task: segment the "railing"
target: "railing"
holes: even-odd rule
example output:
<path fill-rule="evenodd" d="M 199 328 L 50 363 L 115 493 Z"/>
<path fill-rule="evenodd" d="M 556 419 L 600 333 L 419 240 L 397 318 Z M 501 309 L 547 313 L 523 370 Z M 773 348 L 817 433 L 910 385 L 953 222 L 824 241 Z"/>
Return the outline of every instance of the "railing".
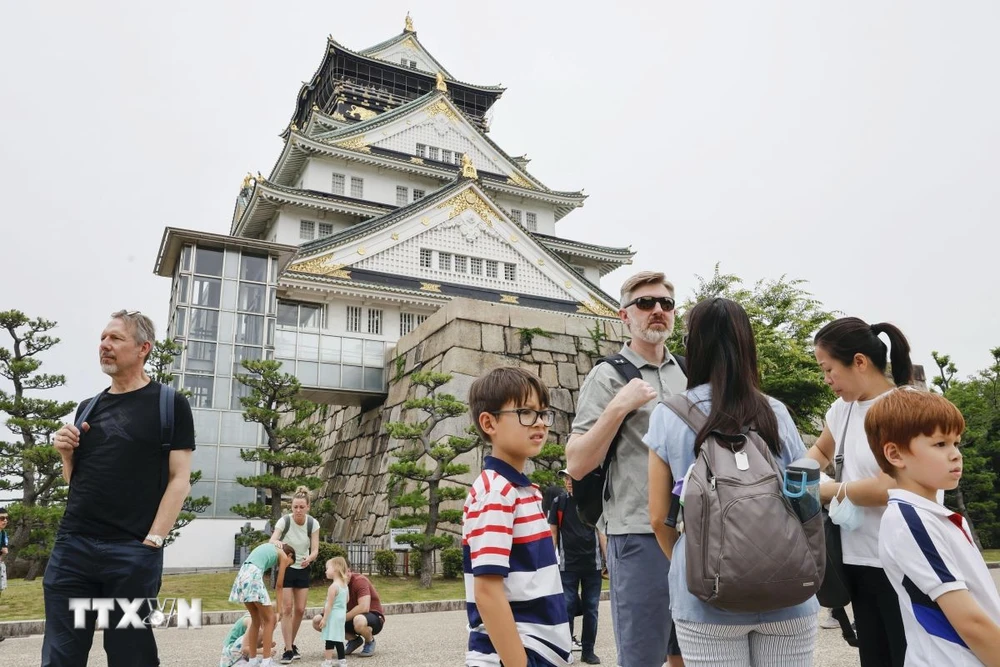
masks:
<path fill-rule="evenodd" d="M 343 547 L 347 553 L 347 561 L 352 571 L 370 576 L 376 573 L 374 556 L 376 551 L 382 550 L 382 547 L 365 543 L 349 542 L 335 542 L 324 540 L 328 543 Z M 407 576 L 414 573 L 415 560 L 420 557 L 418 552 L 414 551 L 408 552 L 396 552 L 396 574 Z M 438 554 L 435 550 L 432 554 L 432 571 L 436 574 L 441 574 L 441 569 L 439 563 Z"/>

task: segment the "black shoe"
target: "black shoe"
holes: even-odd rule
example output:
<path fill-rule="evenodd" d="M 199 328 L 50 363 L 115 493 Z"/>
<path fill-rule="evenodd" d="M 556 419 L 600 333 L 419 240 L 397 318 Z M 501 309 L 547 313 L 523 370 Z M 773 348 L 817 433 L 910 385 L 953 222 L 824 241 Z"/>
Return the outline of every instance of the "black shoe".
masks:
<path fill-rule="evenodd" d="M 572 651 L 582 651 L 582 645 L 580 641 L 574 636 L 572 638 Z"/>
<path fill-rule="evenodd" d="M 292 651 L 293 656 L 293 660 L 300 660 L 301 656 L 298 649 L 296 645 L 293 644 Z"/>
<path fill-rule="evenodd" d="M 584 653 L 581 657 L 581 662 L 588 664 L 601 664 L 601 659 L 592 652 Z"/>
<path fill-rule="evenodd" d="M 358 636 L 353 639 L 347 642 L 345 646 L 345 655 L 349 655 L 365 644 L 363 637 Z"/>
<path fill-rule="evenodd" d="M 293 661 L 294 657 L 294 653 L 290 650 L 284 651 L 280 660 L 280 664 L 289 664 Z"/>

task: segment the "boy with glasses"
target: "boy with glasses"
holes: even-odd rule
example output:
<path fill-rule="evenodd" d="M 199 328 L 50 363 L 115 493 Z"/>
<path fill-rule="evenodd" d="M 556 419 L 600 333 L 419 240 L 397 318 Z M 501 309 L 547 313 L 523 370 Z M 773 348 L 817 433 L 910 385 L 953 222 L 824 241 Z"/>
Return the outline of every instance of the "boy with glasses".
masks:
<path fill-rule="evenodd" d="M 524 474 L 526 460 L 538 454 L 545 443 L 555 415 L 549 407 L 549 392 L 539 378 L 520 368 L 507 367 L 494 370 L 473 382 L 469 396 L 470 413 L 479 435 L 492 446 L 492 455 L 485 458 L 482 473 L 471 487 L 464 506 L 463 544 L 469 636 L 466 665 L 470 667 L 562 667 L 571 663 L 571 641 L 558 564 L 538 487 L 532 484 Z"/>

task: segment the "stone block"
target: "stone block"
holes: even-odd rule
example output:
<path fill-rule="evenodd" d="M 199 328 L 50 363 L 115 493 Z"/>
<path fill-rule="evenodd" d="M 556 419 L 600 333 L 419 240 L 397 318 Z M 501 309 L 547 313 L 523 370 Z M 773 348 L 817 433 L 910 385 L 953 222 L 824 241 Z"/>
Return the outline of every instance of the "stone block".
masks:
<path fill-rule="evenodd" d="M 576 360 L 577 372 L 585 376 L 593 369 L 593 360 L 585 353 L 582 352 L 577 354 Z"/>
<path fill-rule="evenodd" d="M 467 402 L 470 388 L 472 384 L 477 378 L 476 376 L 459 373 L 452 373 L 452 380 L 440 387 L 439 392 L 455 395 L 461 401 Z"/>
<path fill-rule="evenodd" d="M 555 353 L 551 355 L 555 363 L 564 362 L 569 361 L 570 355 L 562 353 Z"/>
<path fill-rule="evenodd" d="M 556 410 L 553 425 L 550 429 L 550 437 L 554 434 L 565 437 L 570 433 L 571 427 L 571 421 L 570 416 L 565 412 Z"/>
<path fill-rule="evenodd" d="M 563 388 L 572 389 L 578 389 L 580 385 L 576 365 L 572 363 L 562 362 L 557 364 L 559 383 Z"/>
<path fill-rule="evenodd" d="M 459 373 L 471 376 L 478 376 L 497 368 L 517 365 L 519 360 L 495 354 L 455 347 L 450 349 L 445 353 L 441 362 L 441 372 L 450 373 Z"/>
<path fill-rule="evenodd" d="M 430 361 L 454 347 L 459 347 L 477 350 L 482 350 L 481 333 L 481 326 L 475 322 L 460 320 L 453 320 L 425 340 L 421 352 L 422 358 L 425 362 Z"/>
<path fill-rule="evenodd" d="M 557 313 L 521 307 L 511 307 L 510 312 L 510 326 L 519 329 L 531 329 L 538 328 L 550 334 L 565 334 L 567 316 Z"/>
<path fill-rule="evenodd" d="M 610 340 L 620 343 L 624 341 L 625 335 L 624 323 L 620 320 L 611 320 L 609 319 L 604 321 L 605 336 Z"/>
<path fill-rule="evenodd" d="M 571 392 L 567 389 L 561 388 L 550 389 L 550 398 L 553 408 L 571 414 L 575 412 L 575 406 L 573 402 Z"/>
<path fill-rule="evenodd" d="M 504 336 L 504 327 L 498 325 L 488 324 L 481 325 L 481 334 L 482 350 L 486 352 L 502 353 L 506 352 Z"/>
<path fill-rule="evenodd" d="M 576 316 L 568 316 L 565 322 L 565 334 L 584 339 L 589 340 L 591 336 L 590 332 L 599 321 L 593 318 L 588 318 Z"/>
<path fill-rule="evenodd" d="M 385 405 L 392 406 L 397 406 L 407 399 L 411 386 L 410 378 L 408 375 L 397 381 L 390 379 L 389 386 L 389 390 Z"/>
<path fill-rule="evenodd" d="M 518 365 L 523 369 L 534 375 L 539 376 L 540 372 L 540 365 L 536 363 L 532 363 L 527 361 L 520 361 Z"/>
<path fill-rule="evenodd" d="M 511 313 L 515 308 L 507 305 L 462 298 L 464 299 L 455 299 L 442 309 L 446 314 L 448 321 L 459 319 L 486 324 L 509 326 Z"/>
<path fill-rule="evenodd" d="M 527 351 L 528 347 L 522 342 L 521 336 L 517 329 L 505 328 L 503 333 L 505 342 L 505 349 L 507 354 L 520 354 Z"/>
<path fill-rule="evenodd" d="M 550 390 L 559 386 L 557 367 L 553 364 L 541 364 L 540 369 L 540 377 L 545 385 L 550 388 Z"/>
<path fill-rule="evenodd" d="M 546 337 L 538 335 L 534 336 L 531 345 L 533 349 L 566 354 L 575 355 L 577 351 L 573 337 L 562 334 L 555 334 L 550 337 Z"/>
<path fill-rule="evenodd" d="M 536 362 L 541 363 L 553 363 L 553 357 L 552 353 L 545 351 L 537 350 L 533 350 L 531 354 L 531 359 Z"/>

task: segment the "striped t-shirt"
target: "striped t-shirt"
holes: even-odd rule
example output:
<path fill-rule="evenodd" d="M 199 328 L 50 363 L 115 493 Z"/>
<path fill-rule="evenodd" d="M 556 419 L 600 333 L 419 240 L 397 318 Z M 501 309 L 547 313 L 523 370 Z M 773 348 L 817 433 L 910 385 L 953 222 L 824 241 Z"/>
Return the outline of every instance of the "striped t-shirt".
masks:
<path fill-rule="evenodd" d="M 560 667 L 571 663 L 571 638 L 560 576 L 550 530 L 541 506 L 541 494 L 525 475 L 499 459 L 486 457 L 482 473 L 471 487 L 464 506 L 463 553 L 469 636 L 466 665 L 472 667 L 500 666 L 500 659 L 490 639 L 475 601 L 475 576 L 498 575 L 504 577 L 505 595 L 510 604 L 518 631 L 525 648 L 541 660 L 538 664 Z"/>

